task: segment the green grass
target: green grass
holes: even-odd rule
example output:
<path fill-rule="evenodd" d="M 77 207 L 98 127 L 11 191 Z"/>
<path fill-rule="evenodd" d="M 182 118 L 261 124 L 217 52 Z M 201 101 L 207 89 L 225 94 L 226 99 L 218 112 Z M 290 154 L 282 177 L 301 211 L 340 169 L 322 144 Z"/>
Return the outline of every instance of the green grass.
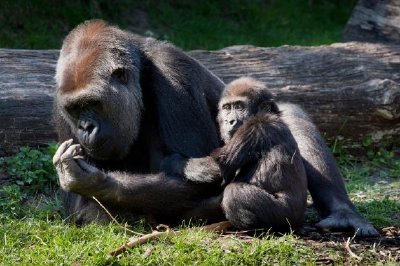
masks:
<path fill-rule="evenodd" d="M 335 141 L 332 146 L 332 150 L 336 157 L 343 175 L 346 181 L 346 187 L 352 201 L 356 203 L 356 207 L 375 225 L 380 227 L 391 226 L 400 226 L 400 159 L 395 154 L 391 148 L 385 146 L 383 141 L 380 147 L 374 147 L 372 141 L 368 138 L 363 141 L 362 148 L 358 150 L 365 156 L 357 156 L 351 155 L 347 149 L 342 146 L 345 144 Z"/>
<path fill-rule="evenodd" d="M 111 225 L 107 226 L 90 225 L 84 228 L 79 228 L 67 225 L 60 221 L 51 222 L 32 218 L 27 218 L 22 220 L 10 219 L 5 219 L 0 229 L 0 234 L 3 238 L 0 242 L 0 249 L 1 253 L 0 260 L 0 265 L 37 265 L 41 264 L 48 265 L 70 265 L 77 263 L 84 265 L 106 264 L 107 258 L 107 251 L 119 245 L 123 236 L 116 231 L 116 227 Z"/>
<path fill-rule="evenodd" d="M 116 2 L 101 0 L 81 1 L 75 0 L 65 1 L 36 0 L 32 1 L 16 0 L 0 0 L 0 23 L 2 27 L 0 33 L 0 48 L 19 48 L 38 49 L 59 48 L 64 37 L 75 26 L 85 20 L 95 18 L 101 18 L 127 29 L 133 30 L 142 34 L 154 36 L 160 39 L 165 39 L 187 50 L 198 49 L 217 49 L 236 44 L 252 44 L 258 46 L 278 46 L 286 44 L 309 45 L 327 44 L 340 41 L 344 27 L 357 0 L 291 0 L 281 1 L 277 0 L 255 1 L 226 0 L 218 1 L 187 1 L 183 0 L 167 1 L 135 1 L 123 0 Z"/>
<path fill-rule="evenodd" d="M 313 253 L 311 249 L 305 246 L 299 248 L 298 241 L 294 236 L 288 235 L 278 238 L 266 237 L 246 242 L 235 238 L 218 239 L 216 235 L 193 229 L 182 229 L 183 233 L 176 237 L 163 237 L 129 251 L 122 256 L 115 258 L 109 258 L 108 253 L 125 242 L 128 238 L 119 227 L 112 225 L 99 226 L 94 224 L 81 228 L 68 225 L 60 221 L 49 222 L 31 218 L 21 220 L 5 220 L 0 229 L 1 238 L 0 243 L 0 265 L 72 265 L 110 265 L 114 263 L 118 265 L 191 265 L 195 264 L 202 265 L 269 265 L 273 262 L 278 262 L 282 265 L 297 265 L 304 264 L 313 259 Z"/>
<path fill-rule="evenodd" d="M 186 49 L 219 49 L 229 45 L 238 44 L 252 44 L 258 46 L 278 46 L 286 44 L 309 45 L 314 45 L 330 43 L 340 41 L 342 32 L 356 1 L 303 1 L 299 0 L 277 1 L 237 1 L 207 1 L 203 2 L 177 1 L 173 4 L 160 4 L 155 7 L 156 12 L 150 12 L 150 18 L 158 35 L 170 40 L 177 45 Z"/>
<path fill-rule="evenodd" d="M 364 214 L 374 225 L 379 227 L 392 226 L 396 226 L 400 227 L 400 173 L 392 176 L 386 176 L 386 172 L 400 171 L 397 164 L 389 165 L 384 169 L 375 170 L 374 166 L 376 160 L 371 161 L 365 162 L 350 166 L 342 166 L 342 172 L 347 180 L 346 186 L 352 201 L 356 203 L 356 206 L 360 212 Z M 385 175 L 382 175 L 381 171 L 385 171 Z"/>

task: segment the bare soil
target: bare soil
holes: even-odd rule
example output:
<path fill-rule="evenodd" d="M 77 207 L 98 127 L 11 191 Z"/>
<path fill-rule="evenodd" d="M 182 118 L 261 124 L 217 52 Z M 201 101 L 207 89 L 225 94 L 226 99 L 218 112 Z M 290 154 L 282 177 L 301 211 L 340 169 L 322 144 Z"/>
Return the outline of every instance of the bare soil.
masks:
<path fill-rule="evenodd" d="M 390 259 L 393 261 L 400 262 L 400 227 L 392 227 L 378 228 L 381 235 L 377 237 L 359 238 L 353 238 L 354 234 L 349 232 L 329 232 L 325 233 L 320 231 L 313 225 L 307 224 L 304 228 L 304 232 L 300 235 L 300 239 L 307 245 L 312 247 L 319 256 L 321 258 L 317 260 L 317 264 L 326 265 L 333 265 L 338 261 L 345 264 L 350 264 L 363 265 L 367 262 L 386 262 Z M 327 254 L 326 250 L 334 250 L 337 255 Z M 348 248 L 346 248 L 346 244 L 349 240 Z"/>

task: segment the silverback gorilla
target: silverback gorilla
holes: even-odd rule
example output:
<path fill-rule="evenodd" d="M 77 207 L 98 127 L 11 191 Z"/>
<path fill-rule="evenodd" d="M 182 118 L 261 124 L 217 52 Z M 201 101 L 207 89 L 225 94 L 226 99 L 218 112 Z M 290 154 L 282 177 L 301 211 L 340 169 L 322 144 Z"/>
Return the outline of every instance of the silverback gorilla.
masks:
<path fill-rule="evenodd" d="M 78 224 L 107 219 L 106 214 L 91 197 L 96 198 L 115 214 L 127 218 L 144 215 L 160 222 L 178 222 L 183 218 L 195 217 L 215 221 L 224 219 L 222 211 L 214 202 L 221 202 L 221 192 L 211 184 L 196 184 L 160 171 L 160 162 L 168 155 L 177 153 L 187 158 L 205 157 L 219 145 L 216 121 L 218 100 L 224 83 L 198 62 L 170 44 L 138 36 L 109 25 L 102 21 L 94 20 L 79 25 L 64 40 L 56 70 L 57 89 L 55 98 L 54 117 L 61 145 L 53 158 L 59 177 L 60 184 L 64 192 L 62 198 L 65 209 L 73 220 Z M 353 228 L 365 236 L 378 234 L 373 226 L 358 214 L 348 196 L 336 163 L 315 126 L 299 107 L 289 104 L 279 104 L 283 120 L 289 128 L 298 145 L 306 171 L 309 189 L 316 208 L 323 219 L 317 225 L 322 228 Z M 206 173 L 208 168 L 199 169 L 187 167 L 186 171 L 192 171 L 201 175 Z"/>

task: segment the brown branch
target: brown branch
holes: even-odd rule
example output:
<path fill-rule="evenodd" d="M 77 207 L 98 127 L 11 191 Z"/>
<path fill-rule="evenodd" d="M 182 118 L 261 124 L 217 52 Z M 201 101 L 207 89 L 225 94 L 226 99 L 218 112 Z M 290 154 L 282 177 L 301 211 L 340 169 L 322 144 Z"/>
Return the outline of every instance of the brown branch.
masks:
<path fill-rule="evenodd" d="M 144 235 L 138 238 L 130 238 L 128 242 L 124 244 L 120 247 L 112 251 L 109 255 L 112 256 L 117 256 L 121 254 L 127 250 L 127 249 L 136 247 L 146 243 L 153 239 L 159 238 L 159 237 L 163 236 L 174 235 L 174 236 L 179 234 L 181 232 L 170 230 L 169 227 L 166 231 L 162 231 L 154 230 L 152 233 Z"/>
<path fill-rule="evenodd" d="M 110 256 L 117 256 L 126 251 L 127 249 L 137 247 L 148 242 L 153 239 L 159 238 L 163 236 L 167 236 L 171 235 L 176 236 L 182 232 L 171 230 L 168 226 L 164 225 L 159 225 L 152 233 L 144 235 L 138 238 L 130 238 L 129 241 L 118 248 L 109 253 Z M 209 232 L 224 232 L 228 228 L 232 226 L 229 221 L 225 221 L 216 223 L 200 227 L 197 227 L 201 230 Z M 158 231 L 162 229 L 163 231 Z"/>

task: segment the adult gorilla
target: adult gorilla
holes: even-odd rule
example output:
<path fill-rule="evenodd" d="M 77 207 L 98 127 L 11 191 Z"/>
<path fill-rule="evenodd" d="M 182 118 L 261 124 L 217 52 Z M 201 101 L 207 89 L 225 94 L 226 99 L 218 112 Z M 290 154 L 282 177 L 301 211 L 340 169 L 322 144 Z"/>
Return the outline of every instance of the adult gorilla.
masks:
<path fill-rule="evenodd" d="M 104 21 L 95 20 L 83 23 L 73 30 L 64 41 L 57 66 L 56 75 L 57 89 L 54 112 L 59 139 L 62 143 L 53 160 L 58 172 L 61 186 L 65 191 L 63 198 L 64 206 L 75 222 L 84 224 L 94 220 L 106 219 L 106 215 L 91 198 L 95 197 L 114 213 L 127 217 L 142 214 L 159 222 L 176 222 L 184 218 L 192 217 L 203 218 L 212 221 L 224 219 L 219 205 L 221 198 L 218 186 L 195 184 L 159 171 L 162 158 L 177 152 L 187 158 L 206 156 L 219 145 L 216 121 L 218 98 L 225 84 L 198 62 L 170 44 L 132 34 L 108 25 Z M 377 233 L 373 226 L 358 214 L 349 199 L 335 161 L 315 127 L 298 107 L 286 104 L 280 107 L 285 121 L 294 135 L 305 163 L 309 188 L 317 209 L 323 218 L 319 225 L 325 228 L 338 228 L 351 227 L 359 230 L 359 235 L 373 235 Z M 218 174 L 218 165 L 211 165 L 201 171 L 191 164 L 195 167 L 186 170 L 198 174 Z"/>

